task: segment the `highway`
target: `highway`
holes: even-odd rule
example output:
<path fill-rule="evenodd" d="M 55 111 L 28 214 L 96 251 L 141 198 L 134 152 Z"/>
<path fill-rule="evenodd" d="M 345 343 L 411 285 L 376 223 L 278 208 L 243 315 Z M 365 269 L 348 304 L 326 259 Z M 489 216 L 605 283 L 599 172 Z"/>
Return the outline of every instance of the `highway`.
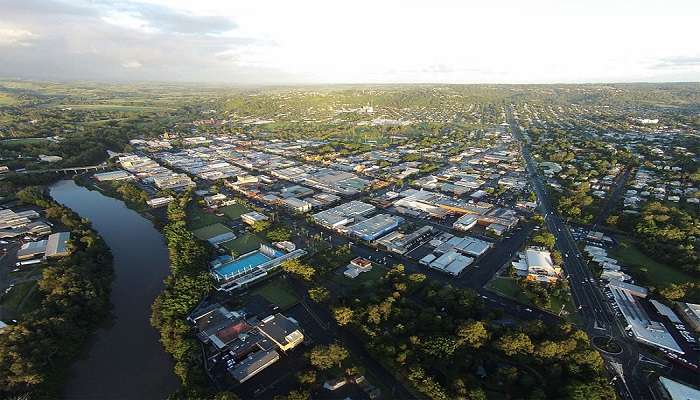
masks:
<path fill-rule="evenodd" d="M 555 211 L 536 165 L 533 161 L 529 148 L 525 145 L 521 130 L 513 115 L 512 109 L 507 107 L 507 119 L 515 138 L 520 141 L 522 154 L 525 161 L 528 173 L 537 197 L 540 209 L 545 218 L 545 222 L 548 229 L 556 238 L 556 246 L 563 256 L 564 262 L 564 270 L 567 275 L 570 285 L 573 299 L 585 324 L 584 328 L 591 338 L 597 336 L 609 336 L 616 340 L 623 348 L 623 353 L 616 356 L 603 354 L 608 364 L 619 363 L 624 374 L 622 381 L 623 385 L 617 385 L 623 399 L 644 399 L 651 398 L 647 383 L 636 367 L 639 362 L 639 349 L 636 343 L 628 339 L 624 330 L 615 317 L 607 301 L 599 289 L 595 279 L 579 251 L 567 225 Z M 618 180 L 617 191 L 622 186 Z"/>

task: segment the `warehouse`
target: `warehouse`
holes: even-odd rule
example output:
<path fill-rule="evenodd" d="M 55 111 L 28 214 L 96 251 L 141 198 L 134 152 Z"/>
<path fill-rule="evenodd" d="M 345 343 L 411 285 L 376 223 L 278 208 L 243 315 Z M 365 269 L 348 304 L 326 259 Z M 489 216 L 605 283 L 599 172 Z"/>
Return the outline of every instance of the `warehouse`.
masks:
<path fill-rule="evenodd" d="M 348 232 L 349 234 L 367 241 L 372 241 L 395 229 L 403 223 L 403 218 L 394 216 L 387 214 L 379 214 L 370 218 L 349 227 Z"/>
<path fill-rule="evenodd" d="M 354 221 L 355 217 L 369 214 L 375 210 L 375 206 L 358 201 L 352 201 L 337 206 L 328 210 L 317 213 L 312 216 L 316 223 L 331 229 L 335 229 Z"/>
<path fill-rule="evenodd" d="M 49 258 L 66 256 L 70 254 L 68 246 L 68 242 L 70 239 L 70 232 L 59 232 L 49 235 L 47 241 L 45 251 L 45 257 Z"/>
<path fill-rule="evenodd" d="M 431 237 L 433 229 L 431 226 L 423 226 L 412 233 L 406 234 L 396 231 L 389 234 L 377 240 L 377 243 L 383 246 L 388 250 L 398 254 L 404 254 L 413 248 L 419 245 L 424 241 Z"/>

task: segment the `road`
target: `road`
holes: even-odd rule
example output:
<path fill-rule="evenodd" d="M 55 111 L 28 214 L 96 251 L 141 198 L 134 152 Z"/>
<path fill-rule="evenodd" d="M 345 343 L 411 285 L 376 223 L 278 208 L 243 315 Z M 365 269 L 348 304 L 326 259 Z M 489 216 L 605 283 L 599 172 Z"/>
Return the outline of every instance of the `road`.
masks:
<path fill-rule="evenodd" d="M 527 170 L 538 200 L 540 209 L 545 218 L 546 225 L 549 230 L 556 238 L 556 246 L 564 258 L 564 268 L 569 281 L 573 298 L 585 325 L 585 329 L 590 337 L 601 336 L 608 336 L 613 338 L 623 347 L 623 353 L 617 356 L 603 355 L 608 364 L 619 363 L 624 374 L 624 385 L 619 386 L 621 396 L 626 399 L 649 399 L 651 395 L 648 384 L 637 368 L 639 361 L 639 349 L 637 344 L 629 339 L 612 312 L 607 301 L 599 289 L 595 279 L 579 251 L 568 227 L 554 209 L 537 167 L 533 160 L 527 145 L 521 145 L 521 151 L 526 164 Z M 514 135 L 520 142 L 524 143 L 522 133 L 510 107 L 507 110 L 508 122 Z M 618 186 L 625 186 L 618 181 Z"/>
<path fill-rule="evenodd" d="M 627 166 L 623 172 L 619 174 L 610 190 L 605 202 L 601 208 L 598 215 L 593 224 L 592 230 L 594 230 L 605 221 L 617 203 L 623 192 L 632 170 L 632 166 Z"/>

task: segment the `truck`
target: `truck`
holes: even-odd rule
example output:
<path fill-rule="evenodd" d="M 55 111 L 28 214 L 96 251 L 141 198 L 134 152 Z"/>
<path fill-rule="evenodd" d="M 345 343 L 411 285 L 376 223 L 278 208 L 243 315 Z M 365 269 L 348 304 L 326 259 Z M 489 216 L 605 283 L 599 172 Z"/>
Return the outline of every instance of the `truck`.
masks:
<path fill-rule="evenodd" d="M 22 261 L 17 262 L 15 265 L 16 267 L 20 267 L 25 266 L 37 264 L 43 261 L 39 258 L 36 259 L 33 259 Z"/>

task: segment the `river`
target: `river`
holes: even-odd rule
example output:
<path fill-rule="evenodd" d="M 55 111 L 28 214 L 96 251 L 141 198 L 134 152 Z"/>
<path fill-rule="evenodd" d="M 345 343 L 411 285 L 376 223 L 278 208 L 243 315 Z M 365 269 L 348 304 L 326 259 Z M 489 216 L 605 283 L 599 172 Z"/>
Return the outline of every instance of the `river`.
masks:
<path fill-rule="evenodd" d="M 74 363 L 65 391 L 65 399 L 163 399 L 176 390 L 179 382 L 173 371 L 173 362 L 161 346 L 157 332 L 149 323 L 152 302 L 163 287 L 163 280 L 168 273 L 169 266 L 167 248 L 163 237 L 150 221 L 127 207 L 123 202 L 77 185 L 71 180 L 61 180 L 50 187 L 50 194 L 55 200 L 92 222 L 93 227 L 103 238 L 113 253 L 115 278 L 112 285 L 111 298 L 114 320 L 106 327 L 98 330 L 90 344 L 86 357 Z"/>

